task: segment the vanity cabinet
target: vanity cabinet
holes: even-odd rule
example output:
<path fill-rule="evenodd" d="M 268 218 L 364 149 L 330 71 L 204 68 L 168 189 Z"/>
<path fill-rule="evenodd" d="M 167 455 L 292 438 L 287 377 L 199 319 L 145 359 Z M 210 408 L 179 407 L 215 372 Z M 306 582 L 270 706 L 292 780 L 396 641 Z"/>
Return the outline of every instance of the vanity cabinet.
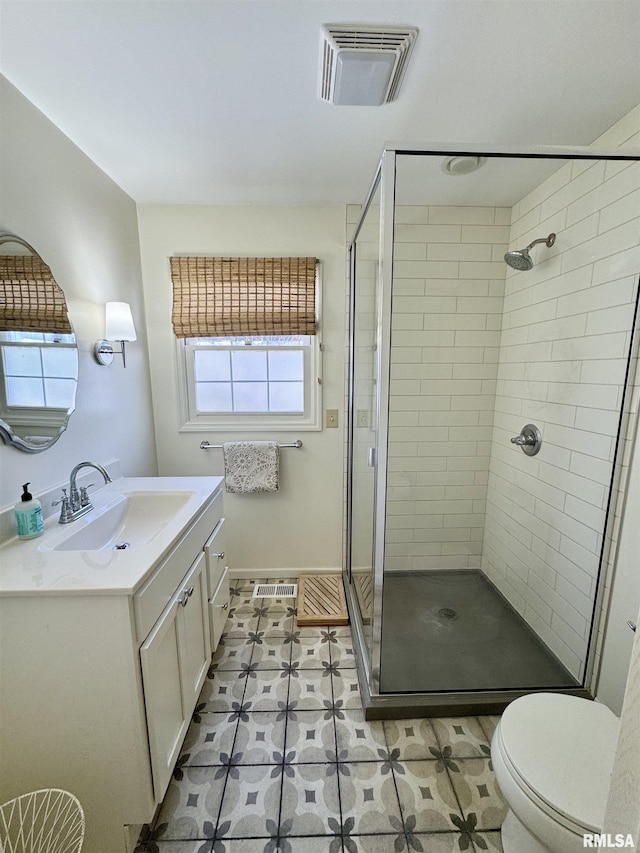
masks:
<path fill-rule="evenodd" d="M 225 553 L 222 496 L 219 486 L 149 572 L 140 568 L 140 581 L 131 590 L 37 591 L 0 596 L 0 801 L 43 787 L 62 787 L 77 795 L 86 813 L 86 832 L 83 853 L 131 853 L 143 823 L 150 823 L 165 794 L 210 662 L 211 654 L 226 619 L 229 591 L 225 558 L 213 555 Z M 86 557 L 108 577 L 111 564 L 121 556 Z M 137 559 L 132 548 L 123 559 Z M 40 569 L 34 560 L 33 577 Z"/>

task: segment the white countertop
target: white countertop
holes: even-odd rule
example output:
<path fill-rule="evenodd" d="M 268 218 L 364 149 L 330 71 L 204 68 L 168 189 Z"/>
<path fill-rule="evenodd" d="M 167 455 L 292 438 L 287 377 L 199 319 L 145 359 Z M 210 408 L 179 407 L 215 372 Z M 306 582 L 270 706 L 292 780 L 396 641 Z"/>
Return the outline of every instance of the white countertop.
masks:
<path fill-rule="evenodd" d="M 91 497 L 95 510 L 75 521 L 65 525 L 58 524 L 57 516 L 46 519 L 44 535 L 30 540 L 23 540 L 15 536 L 0 545 L 0 596 L 41 595 L 74 595 L 91 594 L 120 595 L 134 593 L 158 563 L 172 548 L 183 532 L 200 514 L 222 487 L 223 476 L 194 476 L 190 477 L 155 477 L 121 478 L 92 493 Z M 69 535 L 87 525 L 107 506 L 120 496 L 131 492 L 168 491 L 172 490 L 192 493 L 169 522 L 146 544 L 127 550 L 58 551 L 51 549 Z"/>

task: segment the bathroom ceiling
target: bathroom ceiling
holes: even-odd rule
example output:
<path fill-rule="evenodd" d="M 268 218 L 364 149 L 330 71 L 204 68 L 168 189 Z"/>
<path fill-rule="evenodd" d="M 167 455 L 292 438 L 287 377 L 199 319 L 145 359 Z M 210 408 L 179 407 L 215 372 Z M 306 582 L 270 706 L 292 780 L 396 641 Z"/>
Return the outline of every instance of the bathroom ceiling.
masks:
<path fill-rule="evenodd" d="M 325 204 L 363 202 L 385 141 L 482 146 L 588 145 L 640 101 L 640 2 L 634 0 L 213 0 L 0 0 L 0 71 L 137 202 L 233 204 Z M 398 100 L 382 107 L 333 106 L 319 99 L 321 27 L 326 22 L 414 26 L 420 30 Z"/>

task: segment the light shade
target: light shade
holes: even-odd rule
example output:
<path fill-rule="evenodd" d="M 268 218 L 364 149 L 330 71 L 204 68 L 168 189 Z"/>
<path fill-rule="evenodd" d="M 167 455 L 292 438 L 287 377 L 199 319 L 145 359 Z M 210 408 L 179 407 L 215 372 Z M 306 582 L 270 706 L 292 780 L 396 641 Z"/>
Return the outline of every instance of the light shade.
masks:
<path fill-rule="evenodd" d="M 336 105 L 348 105 L 376 106 L 384 103 L 389 87 L 391 76 L 397 61 L 397 55 L 391 52 L 371 51 L 341 50 L 336 58 L 334 94 L 333 100 Z"/>
<path fill-rule="evenodd" d="M 107 340 L 122 341 L 135 341 L 137 337 L 130 306 L 127 302 L 106 302 L 106 312 L 105 335 Z"/>

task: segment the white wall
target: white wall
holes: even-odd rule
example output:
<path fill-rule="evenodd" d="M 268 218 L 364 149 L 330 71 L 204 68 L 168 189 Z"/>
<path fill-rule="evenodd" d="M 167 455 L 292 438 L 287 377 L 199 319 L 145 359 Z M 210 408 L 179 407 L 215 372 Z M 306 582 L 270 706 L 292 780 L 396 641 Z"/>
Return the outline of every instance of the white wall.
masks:
<path fill-rule="evenodd" d="M 15 503 L 21 491 L 20 485 L 28 480 L 35 495 L 67 481 L 72 467 L 81 460 L 104 462 L 120 458 L 124 475 L 152 475 L 156 473 L 155 452 L 146 344 L 135 202 L 120 189 L 13 86 L 0 77 L 0 93 L 2 113 L 0 173 L 0 229 L 17 234 L 32 245 L 51 268 L 66 297 L 79 348 L 79 378 L 76 410 L 67 430 L 53 447 L 39 454 L 27 454 L 0 443 L 0 509 Z M 130 301 L 139 336 L 137 342 L 129 345 L 126 371 L 116 359 L 110 368 L 100 367 L 93 358 L 94 340 L 104 337 L 104 303 L 109 300 Z"/>
<path fill-rule="evenodd" d="M 343 408 L 345 299 L 345 207 L 259 207 L 140 205 L 138 211 L 159 467 L 161 474 L 223 474 L 222 451 L 199 449 L 202 439 L 218 444 L 228 440 L 273 439 L 286 444 L 300 437 L 305 445 L 301 450 L 288 449 L 281 452 L 281 482 L 278 494 L 246 495 L 225 495 L 229 566 L 236 570 L 255 570 L 256 574 L 281 570 L 341 568 Z M 322 318 L 324 408 L 340 409 L 340 428 L 320 431 L 252 433 L 180 432 L 175 339 L 170 322 L 172 291 L 168 259 L 173 254 L 200 254 L 234 256 L 317 256 L 322 264 L 323 305 Z"/>

